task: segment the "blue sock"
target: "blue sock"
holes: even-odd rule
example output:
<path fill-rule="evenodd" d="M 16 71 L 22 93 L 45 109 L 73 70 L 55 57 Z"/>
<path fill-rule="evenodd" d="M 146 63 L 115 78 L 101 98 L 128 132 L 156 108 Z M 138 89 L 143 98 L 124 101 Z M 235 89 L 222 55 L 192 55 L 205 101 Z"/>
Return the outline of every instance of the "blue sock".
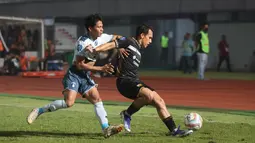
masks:
<path fill-rule="evenodd" d="M 101 126 L 103 130 L 109 127 L 109 124 L 107 123 L 103 124 Z"/>
<path fill-rule="evenodd" d="M 39 108 L 39 114 L 40 114 L 44 113 L 43 108 Z"/>

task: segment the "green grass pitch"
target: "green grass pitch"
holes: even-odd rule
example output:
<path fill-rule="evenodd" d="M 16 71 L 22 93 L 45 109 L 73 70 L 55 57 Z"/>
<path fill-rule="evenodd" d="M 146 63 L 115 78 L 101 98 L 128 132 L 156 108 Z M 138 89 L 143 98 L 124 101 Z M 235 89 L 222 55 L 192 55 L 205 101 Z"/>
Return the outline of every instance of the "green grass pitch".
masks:
<path fill-rule="evenodd" d="M 156 142 L 187 143 L 240 143 L 250 143 L 255 142 L 254 132 L 255 134 L 255 113 L 252 112 L 240 114 L 236 112 L 224 111 L 219 112 L 208 110 L 209 111 L 196 109 L 197 110 L 174 108 L 169 108 L 169 111 L 173 114 L 177 124 L 180 124 L 183 128 L 183 118 L 184 114 L 194 111 L 198 112 L 204 119 L 204 123 L 202 128 L 191 136 L 184 138 L 178 138 L 164 135 L 167 133 L 167 129 L 157 116 L 156 110 L 151 107 L 145 107 L 133 116 L 132 123 L 132 133 L 127 133 L 123 132 L 115 136 L 105 139 L 102 135 L 101 129 L 93 111 L 93 105 L 87 104 L 82 104 L 83 101 L 78 101 L 71 109 L 60 110 L 53 113 L 46 113 L 39 117 L 31 126 L 26 123 L 26 118 L 33 107 L 39 107 L 49 103 L 50 99 L 32 99 L 28 97 L 23 98 L 12 96 L 0 96 L 0 111 L 1 115 L 0 130 L 0 142 L 3 143 L 31 143 L 66 143 L 64 142 L 71 143 L 77 142 L 90 143 L 106 142 L 113 143 L 143 143 L 147 142 L 152 143 Z M 106 103 L 105 107 L 108 113 L 108 118 L 111 124 L 116 124 L 121 123 L 119 115 L 119 112 L 127 107 L 127 105 L 111 105 Z"/>

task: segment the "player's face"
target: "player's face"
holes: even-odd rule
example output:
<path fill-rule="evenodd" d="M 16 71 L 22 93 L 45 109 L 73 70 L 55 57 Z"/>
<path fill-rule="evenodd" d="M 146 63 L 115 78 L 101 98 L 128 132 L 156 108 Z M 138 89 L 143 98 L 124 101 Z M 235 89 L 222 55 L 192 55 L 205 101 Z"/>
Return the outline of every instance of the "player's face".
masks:
<path fill-rule="evenodd" d="M 148 34 L 144 35 L 146 34 L 141 34 L 142 43 L 142 47 L 145 48 L 147 48 L 149 44 L 153 43 L 152 42 L 153 34 L 152 30 L 150 30 L 149 29 Z"/>
<path fill-rule="evenodd" d="M 102 21 L 98 21 L 94 27 L 89 28 L 90 33 L 93 37 L 93 38 L 97 39 L 95 38 L 100 37 L 103 32 L 103 22 Z"/>
<path fill-rule="evenodd" d="M 207 32 L 209 28 L 208 24 L 206 24 L 205 26 L 204 24 L 204 29 L 202 29 L 206 32 Z"/>

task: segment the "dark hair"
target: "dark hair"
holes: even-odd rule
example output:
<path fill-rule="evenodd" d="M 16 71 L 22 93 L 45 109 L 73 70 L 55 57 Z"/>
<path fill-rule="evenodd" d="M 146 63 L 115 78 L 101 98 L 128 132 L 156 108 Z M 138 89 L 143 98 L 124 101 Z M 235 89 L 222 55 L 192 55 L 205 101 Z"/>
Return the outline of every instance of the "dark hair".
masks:
<path fill-rule="evenodd" d="M 103 21 L 102 17 L 98 14 L 92 14 L 88 16 L 85 18 L 85 24 L 84 24 L 86 29 L 87 29 L 88 31 L 89 27 L 94 27 L 98 21 Z"/>
<path fill-rule="evenodd" d="M 139 37 L 141 33 L 142 35 L 142 33 L 146 35 L 147 35 L 149 31 L 149 30 L 153 31 L 152 27 L 144 24 L 141 25 L 136 28 L 136 37 Z"/>
<path fill-rule="evenodd" d="M 209 25 L 209 23 L 205 21 L 205 22 L 200 23 L 200 28 L 202 28 L 203 29 L 205 25 Z"/>

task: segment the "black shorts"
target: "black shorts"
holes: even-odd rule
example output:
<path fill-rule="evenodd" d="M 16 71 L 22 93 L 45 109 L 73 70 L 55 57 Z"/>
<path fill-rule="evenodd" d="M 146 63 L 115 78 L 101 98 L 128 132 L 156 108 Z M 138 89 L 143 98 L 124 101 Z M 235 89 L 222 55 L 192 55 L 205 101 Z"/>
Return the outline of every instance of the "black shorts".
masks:
<path fill-rule="evenodd" d="M 130 99 L 134 99 L 133 100 L 137 98 L 139 92 L 142 87 L 148 88 L 153 91 L 154 91 L 154 89 L 150 87 L 138 79 L 119 78 L 117 78 L 116 83 L 117 88 L 120 93 L 125 97 Z"/>

